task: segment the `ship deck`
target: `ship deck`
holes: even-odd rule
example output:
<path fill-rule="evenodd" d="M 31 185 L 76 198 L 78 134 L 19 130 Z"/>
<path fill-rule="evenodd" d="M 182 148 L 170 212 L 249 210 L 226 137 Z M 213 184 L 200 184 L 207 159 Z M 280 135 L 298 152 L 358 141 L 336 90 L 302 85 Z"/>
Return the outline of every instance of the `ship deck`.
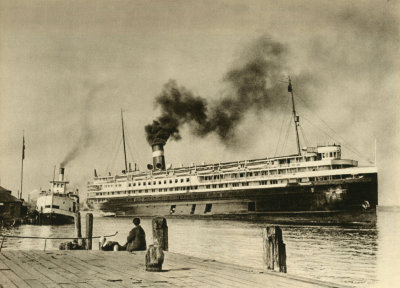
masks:
<path fill-rule="evenodd" d="M 94 251 L 22 251 L 3 250 L 0 254 L 0 287 L 127 287 L 260 287 L 344 287 L 340 285 L 291 275 L 218 262 L 210 259 L 202 259 L 165 251 L 165 258 L 162 272 L 145 272 L 145 251 L 130 253 L 124 251 L 116 252 Z"/>

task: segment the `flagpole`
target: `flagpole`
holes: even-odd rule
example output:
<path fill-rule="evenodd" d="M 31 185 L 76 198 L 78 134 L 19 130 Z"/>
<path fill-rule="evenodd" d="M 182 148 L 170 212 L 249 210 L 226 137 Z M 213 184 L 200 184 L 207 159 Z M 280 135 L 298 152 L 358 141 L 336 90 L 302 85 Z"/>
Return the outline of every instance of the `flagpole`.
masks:
<path fill-rule="evenodd" d="M 24 134 L 24 130 L 23 133 L 23 139 L 22 152 L 21 169 L 21 181 L 20 190 L 19 199 L 22 199 L 22 195 L 23 181 L 23 163 L 25 156 L 25 145 Z"/>

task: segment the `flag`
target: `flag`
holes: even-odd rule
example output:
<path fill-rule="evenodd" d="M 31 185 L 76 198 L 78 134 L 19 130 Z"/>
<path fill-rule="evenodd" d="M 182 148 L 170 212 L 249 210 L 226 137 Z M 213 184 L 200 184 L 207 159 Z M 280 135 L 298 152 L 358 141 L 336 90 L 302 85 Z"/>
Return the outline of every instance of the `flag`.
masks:
<path fill-rule="evenodd" d="M 292 86 L 290 81 L 288 87 L 288 92 L 292 92 Z"/>
<path fill-rule="evenodd" d="M 24 160 L 25 156 L 25 142 L 24 137 L 23 135 L 23 139 L 22 154 L 22 160 Z"/>

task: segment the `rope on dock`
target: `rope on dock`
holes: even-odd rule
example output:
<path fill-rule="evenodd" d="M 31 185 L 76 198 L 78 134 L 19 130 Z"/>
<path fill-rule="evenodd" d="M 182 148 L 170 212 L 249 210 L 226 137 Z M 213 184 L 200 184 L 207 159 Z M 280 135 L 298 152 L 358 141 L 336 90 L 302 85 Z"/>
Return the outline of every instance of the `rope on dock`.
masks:
<path fill-rule="evenodd" d="M 59 240 L 70 239 L 88 239 L 88 237 L 48 237 L 30 236 L 26 236 L 10 235 L 6 235 L 0 234 L 0 237 L 16 238 L 20 238 L 37 239 L 55 239 Z M 116 233 L 110 235 L 96 236 L 92 236 L 91 238 L 111 237 L 118 235 L 118 231 L 114 232 Z"/>

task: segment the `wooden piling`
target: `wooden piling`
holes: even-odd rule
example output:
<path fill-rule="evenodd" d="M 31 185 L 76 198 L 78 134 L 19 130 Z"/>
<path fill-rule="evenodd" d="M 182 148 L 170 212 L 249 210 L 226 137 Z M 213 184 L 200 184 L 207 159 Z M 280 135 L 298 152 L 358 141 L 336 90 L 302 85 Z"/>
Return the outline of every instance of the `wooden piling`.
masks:
<path fill-rule="evenodd" d="M 81 217 L 80 212 L 77 212 L 75 215 L 74 219 L 75 225 L 75 230 L 76 236 L 77 238 L 81 238 L 82 237 L 81 230 Z"/>
<path fill-rule="evenodd" d="M 81 216 L 80 212 L 77 212 L 74 217 L 75 229 L 75 233 L 78 241 L 78 245 L 82 247 L 86 247 L 86 243 L 85 239 L 82 239 L 81 226 Z"/>
<path fill-rule="evenodd" d="M 268 270 L 273 270 L 285 273 L 287 272 L 286 261 L 286 250 L 285 245 L 282 238 L 282 231 L 279 226 L 269 226 L 263 230 L 263 242 L 264 258 L 264 262 Z"/>
<path fill-rule="evenodd" d="M 152 225 L 153 239 L 154 243 L 158 245 L 162 250 L 167 251 L 168 251 L 168 230 L 167 221 L 165 217 L 156 217 L 152 219 Z"/>
<path fill-rule="evenodd" d="M 164 254 L 162 248 L 157 244 L 153 244 L 155 245 L 149 245 L 149 247 L 146 253 L 145 260 L 146 271 L 157 272 L 163 271 L 162 270 L 162 265 L 164 261 Z"/>
<path fill-rule="evenodd" d="M 87 250 L 91 250 L 92 248 L 92 243 L 93 225 L 93 214 L 91 213 L 87 213 L 86 216 L 86 248 Z"/>

